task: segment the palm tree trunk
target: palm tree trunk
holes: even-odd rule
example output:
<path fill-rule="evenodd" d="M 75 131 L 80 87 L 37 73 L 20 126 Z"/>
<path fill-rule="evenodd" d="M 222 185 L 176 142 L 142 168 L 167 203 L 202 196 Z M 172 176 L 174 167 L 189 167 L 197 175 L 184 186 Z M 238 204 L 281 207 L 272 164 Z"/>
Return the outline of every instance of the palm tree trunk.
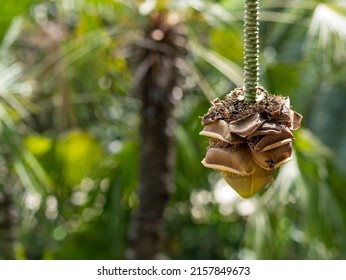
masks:
<path fill-rule="evenodd" d="M 133 224 L 130 230 L 130 236 L 133 243 L 133 259 L 153 259 L 158 258 L 162 243 L 164 222 L 163 217 L 164 208 L 169 198 L 169 194 L 172 187 L 172 177 L 174 157 L 173 150 L 173 126 L 174 120 L 172 114 L 174 106 L 173 97 L 173 89 L 178 83 L 178 76 L 176 67 L 176 61 L 182 54 L 182 45 L 177 44 L 185 37 L 181 36 L 178 25 L 169 23 L 163 14 L 155 14 L 152 18 L 151 25 L 145 37 L 139 44 L 141 51 L 140 64 L 138 65 L 135 77 L 139 78 L 137 89 L 142 103 L 141 116 L 142 120 L 141 129 L 141 144 L 139 198 L 140 203 L 133 219 Z"/>

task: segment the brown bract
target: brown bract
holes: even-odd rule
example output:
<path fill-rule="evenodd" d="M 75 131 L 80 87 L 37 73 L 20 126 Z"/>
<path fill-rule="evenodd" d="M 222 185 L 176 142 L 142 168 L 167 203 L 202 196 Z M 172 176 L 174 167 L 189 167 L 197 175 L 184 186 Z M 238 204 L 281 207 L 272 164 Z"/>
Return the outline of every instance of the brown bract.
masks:
<path fill-rule="evenodd" d="M 292 142 L 294 138 L 291 130 L 299 129 L 302 116 L 290 108 L 289 97 L 275 96 L 268 93 L 260 86 L 258 90 L 259 94 L 255 104 L 244 101 L 243 88 L 237 88 L 223 98 L 213 100 L 212 105 L 206 114 L 201 117 L 203 128 L 200 135 L 209 137 L 209 146 L 205 157 L 201 163 L 206 167 L 220 170 L 227 183 L 243 197 L 249 197 L 255 194 L 273 180 L 273 171 L 292 159 Z"/>

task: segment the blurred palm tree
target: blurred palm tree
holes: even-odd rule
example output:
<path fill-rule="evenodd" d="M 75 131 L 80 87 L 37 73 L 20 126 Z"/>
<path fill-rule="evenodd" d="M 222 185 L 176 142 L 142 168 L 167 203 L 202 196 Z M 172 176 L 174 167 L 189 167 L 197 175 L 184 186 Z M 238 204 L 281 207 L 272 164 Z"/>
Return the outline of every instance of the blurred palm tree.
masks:
<path fill-rule="evenodd" d="M 139 191 L 139 207 L 135 214 L 131 233 L 133 242 L 134 259 L 150 259 L 157 258 L 161 250 L 163 231 L 163 213 L 172 188 L 173 178 L 174 116 L 173 118 L 174 103 L 179 100 L 182 93 L 179 81 L 179 71 L 178 67 L 179 59 L 183 62 L 185 51 L 186 39 L 179 22 L 178 14 L 168 14 L 164 10 L 151 13 L 150 22 L 143 39 L 137 42 L 139 48 L 138 61 L 134 75 L 136 79 L 134 80 L 136 91 L 141 101 L 141 131 Z"/>

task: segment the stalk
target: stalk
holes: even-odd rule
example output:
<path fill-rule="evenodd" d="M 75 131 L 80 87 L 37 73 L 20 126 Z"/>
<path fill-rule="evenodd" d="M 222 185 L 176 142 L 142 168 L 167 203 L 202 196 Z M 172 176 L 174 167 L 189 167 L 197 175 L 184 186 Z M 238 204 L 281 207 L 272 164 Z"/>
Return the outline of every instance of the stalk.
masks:
<path fill-rule="evenodd" d="M 245 0 L 244 13 L 244 84 L 245 100 L 251 103 L 255 103 L 256 99 L 256 94 L 258 86 L 259 74 L 259 0 Z"/>

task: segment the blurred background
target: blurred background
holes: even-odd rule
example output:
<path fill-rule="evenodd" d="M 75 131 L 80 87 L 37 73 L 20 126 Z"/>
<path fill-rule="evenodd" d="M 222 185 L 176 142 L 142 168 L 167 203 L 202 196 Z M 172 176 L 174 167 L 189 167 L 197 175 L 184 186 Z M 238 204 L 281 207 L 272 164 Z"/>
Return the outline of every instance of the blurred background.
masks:
<path fill-rule="evenodd" d="M 164 173 L 168 186 L 161 187 L 170 193 L 157 220 L 160 224 L 156 257 L 175 259 L 346 259 L 346 126 L 343 122 L 346 118 L 346 2 L 342 0 L 262 0 L 260 4 L 261 72 L 260 83 L 271 93 L 290 97 L 293 109 L 304 116 L 301 129 L 295 132 L 294 159 L 282 167 L 273 185 L 263 192 L 249 199 L 242 199 L 223 181 L 219 173 L 204 168 L 201 164 L 207 146 L 206 139 L 197 135 L 202 128 L 199 117 L 207 111 L 213 98 L 222 97 L 237 86 L 242 86 L 243 48 L 242 36 L 243 0 L 98 0 L 1 0 L 0 35 L 0 259 L 124 259 L 133 257 L 133 234 L 140 207 L 139 188 L 145 189 L 146 158 L 156 154 L 152 148 L 148 154 L 144 153 L 152 110 L 163 116 L 168 166 L 165 170 L 153 169 L 148 177 L 160 179 Z M 159 104 L 162 111 L 150 108 Z"/>

